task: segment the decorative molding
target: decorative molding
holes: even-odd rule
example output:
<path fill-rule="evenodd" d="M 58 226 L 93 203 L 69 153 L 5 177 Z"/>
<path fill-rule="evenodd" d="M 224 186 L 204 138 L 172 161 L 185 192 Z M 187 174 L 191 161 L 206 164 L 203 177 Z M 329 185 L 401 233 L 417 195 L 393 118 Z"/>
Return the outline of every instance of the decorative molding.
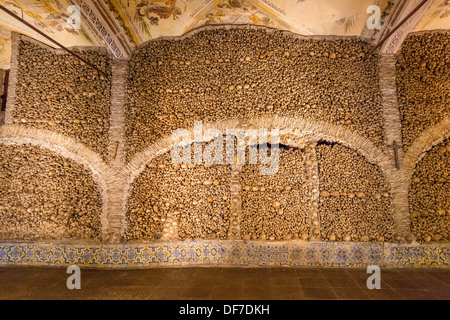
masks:
<path fill-rule="evenodd" d="M 102 6 L 100 1 L 91 2 L 93 0 L 71 0 L 80 7 L 83 14 L 90 23 L 92 27 L 101 38 L 112 53 L 117 59 L 125 59 L 130 55 L 133 49 L 129 42 L 128 38 L 122 35 L 123 31 L 120 27 L 116 26 Z"/>
<path fill-rule="evenodd" d="M 352 243 L 289 241 L 254 241 L 216 240 L 200 241 L 159 242 L 135 244 L 109 245 L 79 243 L 17 242 L 0 242 L 0 266 L 27 266 L 66 267 L 70 265 L 77 265 L 83 268 L 126 269 L 165 267 L 200 266 L 265 267 L 328 267 L 365 268 L 370 265 L 376 265 L 383 268 L 433 268 L 450 269 L 450 250 L 447 244 L 400 245 L 385 243 Z"/>
<path fill-rule="evenodd" d="M 116 0 L 103 0 L 103 2 L 108 8 L 110 12 L 110 16 L 116 20 L 120 25 L 124 31 L 126 36 L 127 36 L 130 44 L 134 44 L 135 46 L 139 45 L 142 41 L 136 27 L 132 22 L 132 19 L 128 15 L 125 8 L 123 8 L 120 2 Z"/>
<path fill-rule="evenodd" d="M 382 25 L 381 29 L 376 29 L 372 30 L 368 28 L 367 27 L 367 23 L 365 24 L 361 33 L 361 38 L 371 39 L 371 41 L 374 41 L 374 39 L 383 28 L 392 11 L 392 7 L 395 5 L 390 6 L 387 4 L 385 8 L 383 10 L 381 14 L 381 25 Z M 377 1 L 375 5 L 376 5 L 381 8 L 386 1 L 387 0 L 375 0 Z"/>
<path fill-rule="evenodd" d="M 429 7 L 435 0 L 430 0 L 424 5 L 412 16 L 388 39 L 385 42 L 380 49 L 381 53 L 385 53 L 396 54 L 399 50 L 403 42 L 409 33 L 413 31 L 415 27 Z M 378 42 L 402 21 L 406 16 L 414 10 L 414 8 L 423 0 L 399 0 L 396 4 L 391 15 L 388 18 L 377 39 Z"/>

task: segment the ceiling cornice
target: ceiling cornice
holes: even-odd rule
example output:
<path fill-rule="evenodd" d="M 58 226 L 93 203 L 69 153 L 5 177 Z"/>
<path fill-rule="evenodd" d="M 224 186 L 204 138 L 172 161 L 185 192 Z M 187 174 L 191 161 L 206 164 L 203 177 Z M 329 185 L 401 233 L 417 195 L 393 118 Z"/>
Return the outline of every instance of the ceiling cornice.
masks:
<path fill-rule="evenodd" d="M 134 43 L 130 43 L 129 39 L 124 33 L 124 31 L 118 23 L 111 18 L 111 15 L 108 10 L 104 7 L 100 1 L 86 0 L 71 0 L 74 4 L 79 6 L 84 17 L 90 24 L 92 28 L 102 40 L 116 58 L 121 59 L 127 58 L 131 53 L 134 47 Z"/>

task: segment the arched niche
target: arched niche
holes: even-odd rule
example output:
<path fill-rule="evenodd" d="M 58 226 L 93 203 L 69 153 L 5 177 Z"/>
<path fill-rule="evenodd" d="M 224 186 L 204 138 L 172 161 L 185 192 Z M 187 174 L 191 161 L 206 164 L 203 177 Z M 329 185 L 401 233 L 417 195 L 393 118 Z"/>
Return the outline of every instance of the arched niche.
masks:
<path fill-rule="evenodd" d="M 15 143 L 0 141 L 0 178 L 1 182 L 0 197 L 0 219 L 2 223 L 0 227 L 0 240 L 34 240 L 38 241 L 55 240 L 69 240 L 100 241 L 102 237 L 102 199 L 100 190 L 91 173 L 87 168 L 71 159 L 39 146 L 28 143 Z"/>
<path fill-rule="evenodd" d="M 392 197 L 389 183 L 382 169 L 375 164 L 371 163 L 357 151 L 340 144 L 323 141 L 319 141 L 317 148 L 318 173 L 320 190 L 318 204 L 322 239 L 332 241 L 373 242 L 393 242 L 394 222 L 392 203 Z"/>
<path fill-rule="evenodd" d="M 429 150 L 416 165 L 412 174 L 409 189 L 409 197 L 411 221 L 411 229 L 418 242 L 448 242 L 450 239 L 450 200 L 449 196 L 450 192 L 450 139 L 447 138 Z"/>
<path fill-rule="evenodd" d="M 196 150 L 204 150 L 208 143 L 196 142 L 191 145 L 191 164 L 175 164 L 172 160 L 172 150 L 160 154 L 149 161 L 133 182 L 128 193 L 126 209 L 126 224 L 124 236 L 124 241 L 180 240 L 193 239 L 227 239 L 230 222 L 230 165 L 223 160 L 223 164 L 194 164 L 193 157 Z"/>
<path fill-rule="evenodd" d="M 291 142 L 290 138 L 284 138 L 277 151 L 278 155 L 265 165 L 255 159 L 244 164 L 240 173 L 242 208 L 240 223 L 240 230 L 241 238 L 245 240 L 313 240 L 313 221 L 312 192 L 318 179 L 314 179 L 315 171 L 315 162 L 314 144 L 296 144 Z M 275 150 L 266 146 L 258 145 L 258 151 L 272 156 Z M 269 174 L 263 174 L 262 168 L 272 168 Z"/>

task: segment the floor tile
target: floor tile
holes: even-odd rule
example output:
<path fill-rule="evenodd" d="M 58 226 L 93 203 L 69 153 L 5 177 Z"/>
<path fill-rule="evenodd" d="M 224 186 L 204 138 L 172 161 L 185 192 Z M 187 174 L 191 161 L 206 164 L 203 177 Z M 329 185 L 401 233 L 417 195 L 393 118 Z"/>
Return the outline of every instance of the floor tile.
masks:
<path fill-rule="evenodd" d="M 333 288 L 333 290 L 339 299 L 352 300 L 369 300 L 371 299 L 367 292 L 359 287 L 354 287 L 356 288 Z"/>
<path fill-rule="evenodd" d="M 393 289 L 420 289 L 421 287 L 417 285 L 414 281 L 410 280 L 398 279 L 388 279 L 384 281 L 387 285 Z"/>
<path fill-rule="evenodd" d="M 406 289 L 400 289 L 395 291 L 398 293 L 404 298 L 408 300 L 434 300 L 437 298 L 425 290 L 421 290 L 411 289 L 410 290 Z"/>
<path fill-rule="evenodd" d="M 305 298 L 314 299 L 337 299 L 337 296 L 331 288 L 302 288 L 303 292 L 304 292 Z"/>
<path fill-rule="evenodd" d="M 347 278 L 345 279 L 351 278 L 351 275 L 349 274 L 347 269 L 325 269 L 320 271 L 325 278 L 339 278 L 337 279 Z"/>
<path fill-rule="evenodd" d="M 326 280 L 332 288 L 360 288 L 360 287 L 356 281 L 352 278 L 351 277 L 349 278 L 327 278 Z"/>
<path fill-rule="evenodd" d="M 330 285 L 325 278 L 300 278 L 299 280 L 301 288 L 325 288 L 330 287 Z"/>
<path fill-rule="evenodd" d="M 450 300 L 450 290 L 446 289 L 427 289 L 425 291 L 435 297 L 436 299 L 441 300 Z"/>
<path fill-rule="evenodd" d="M 450 287 L 447 280 L 450 272 L 446 270 L 427 270 L 413 269 L 381 270 L 381 290 L 368 290 L 366 283 L 368 276 L 364 269 L 306 268 L 168 268 L 133 270 L 107 270 L 81 269 L 82 290 L 68 290 L 66 285 L 67 275 L 64 268 L 0 268 L 0 299 L 157 299 L 212 299 L 233 300 L 252 299 L 258 300 L 283 299 L 386 299 L 390 300 L 403 299 L 419 300 L 432 299 L 441 299 L 450 300 Z"/>
<path fill-rule="evenodd" d="M 275 297 L 273 291 L 271 287 L 267 287 L 263 290 L 259 289 L 244 287 L 242 291 L 242 299 L 249 300 L 271 300 L 275 299 Z"/>
<path fill-rule="evenodd" d="M 404 300 L 403 295 L 402 297 L 399 293 L 392 289 L 387 289 L 384 288 L 380 289 L 374 289 L 370 290 L 366 289 L 368 291 L 366 291 L 372 299 L 381 300 Z"/>
<path fill-rule="evenodd" d="M 323 277 L 323 275 L 320 269 L 302 268 L 298 268 L 297 270 L 296 268 L 296 273 L 297 277 L 302 278 L 321 277 Z"/>
<path fill-rule="evenodd" d="M 297 286 L 290 287 L 288 286 L 284 286 L 282 287 L 278 287 L 273 289 L 274 295 L 276 299 L 285 300 L 303 300 L 305 297 L 304 290 Z"/>

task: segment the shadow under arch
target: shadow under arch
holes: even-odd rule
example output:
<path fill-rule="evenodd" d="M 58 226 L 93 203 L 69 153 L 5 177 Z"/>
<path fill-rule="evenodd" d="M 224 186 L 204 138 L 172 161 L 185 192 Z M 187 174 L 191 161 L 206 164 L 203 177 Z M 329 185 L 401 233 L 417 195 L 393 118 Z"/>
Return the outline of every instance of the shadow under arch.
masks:
<path fill-rule="evenodd" d="M 108 209 L 109 199 L 107 191 L 108 189 L 108 181 L 107 177 L 114 175 L 109 166 L 103 162 L 99 155 L 82 144 L 69 137 L 53 132 L 46 130 L 25 127 L 17 125 L 5 125 L 0 127 L 0 144 L 5 145 L 14 145 L 18 146 L 28 144 L 46 149 L 65 158 L 71 159 L 76 163 L 88 169 L 91 173 L 94 181 L 98 187 L 102 198 L 102 214 L 100 218 L 101 222 L 101 229 L 102 239 L 106 237 L 108 226 Z"/>

